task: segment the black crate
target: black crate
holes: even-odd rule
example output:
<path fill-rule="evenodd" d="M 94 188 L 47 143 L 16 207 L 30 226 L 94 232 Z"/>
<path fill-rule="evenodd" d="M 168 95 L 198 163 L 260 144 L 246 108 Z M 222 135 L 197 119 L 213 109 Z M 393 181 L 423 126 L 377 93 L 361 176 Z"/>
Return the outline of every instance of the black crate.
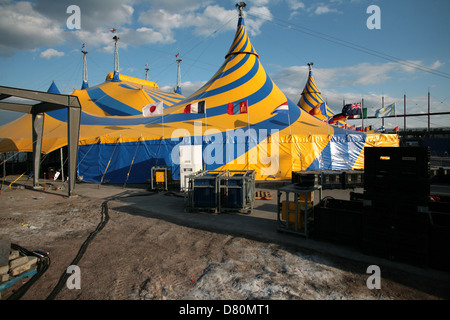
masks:
<path fill-rule="evenodd" d="M 450 202 L 444 201 L 442 201 L 443 198 L 438 196 L 440 201 L 429 201 L 428 205 L 429 209 L 432 213 L 445 213 L 450 214 Z M 445 220 L 445 215 L 441 215 L 443 216 L 437 216 L 438 221 L 440 221 L 439 224 L 442 224 L 447 225 L 447 223 Z M 450 221 L 448 223 L 450 226 Z"/>
<path fill-rule="evenodd" d="M 371 177 L 366 175 L 364 177 L 364 193 L 366 198 L 373 199 L 383 199 L 387 201 L 419 201 L 424 202 L 428 201 L 430 193 L 430 185 L 429 178 L 397 176 L 381 175 Z"/>
<path fill-rule="evenodd" d="M 364 201 L 365 197 L 364 199 L 364 193 L 356 192 L 350 192 L 350 200 L 353 201 Z"/>
<path fill-rule="evenodd" d="M 339 200 L 331 199 L 315 207 L 314 214 L 313 237 L 318 240 L 329 241 L 335 243 L 344 244 L 356 247 L 360 245 L 362 237 L 363 216 L 362 203 L 355 201 Z"/>
<path fill-rule="evenodd" d="M 320 185 L 321 181 L 320 177 L 320 173 L 315 171 L 293 171 L 291 176 L 292 184 L 302 187 L 314 187 Z"/>
<path fill-rule="evenodd" d="M 440 269 L 447 271 L 450 269 L 450 213 L 444 212 L 431 211 L 430 214 L 431 218 L 430 237 L 430 265 L 435 268 Z M 441 211 L 445 211 L 444 207 L 439 208 Z"/>
<path fill-rule="evenodd" d="M 372 176 L 379 174 L 395 175 L 400 176 L 413 176 L 425 178 L 430 178 L 430 149 L 426 147 L 370 147 L 364 149 L 364 153 L 365 175 Z"/>
<path fill-rule="evenodd" d="M 428 211 L 428 207 L 426 202 L 416 201 L 391 201 L 380 199 L 382 200 L 373 200 L 370 198 L 366 197 L 364 203 L 364 211 L 370 214 L 378 216 L 382 218 L 391 216 L 400 217 L 404 219 L 407 219 L 419 213 L 423 213 Z"/>
<path fill-rule="evenodd" d="M 356 170 L 351 170 L 343 172 L 343 187 L 344 189 L 355 188 L 363 187 L 364 185 L 364 172 Z"/>
<path fill-rule="evenodd" d="M 321 180 L 322 188 L 325 189 L 342 189 L 344 185 L 344 172 L 342 171 L 337 171 L 331 170 L 333 171 L 323 171 L 321 175 Z"/>
<path fill-rule="evenodd" d="M 366 213 L 363 227 L 363 242 L 362 240 L 363 251 L 367 254 L 374 255 L 393 260 L 406 262 L 422 266 L 428 265 L 430 257 L 429 249 L 430 245 L 429 231 L 431 226 L 429 216 L 427 213 L 416 212 L 409 217 L 382 215 L 384 216 Z"/>

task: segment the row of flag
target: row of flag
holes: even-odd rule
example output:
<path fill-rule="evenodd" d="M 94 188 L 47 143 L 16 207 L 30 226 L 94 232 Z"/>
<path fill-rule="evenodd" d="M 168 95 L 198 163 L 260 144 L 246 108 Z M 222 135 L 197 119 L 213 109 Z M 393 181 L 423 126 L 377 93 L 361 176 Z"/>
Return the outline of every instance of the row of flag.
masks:
<path fill-rule="evenodd" d="M 334 124 L 348 119 L 367 118 L 367 108 L 362 108 L 361 103 L 354 103 L 352 104 L 347 104 L 343 106 L 342 112 L 337 114 L 330 118 L 325 121 L 330 124 Z M 375 117 L 384 117 L 388 116 L 395 115 L 395 102 L 385 107 L 379 108 L 381 109 L 376 110 Z M 316 112 L 315 108 L 310 111 L 310 114 L 315 114 Z"/>
<path fill-rule="evenodd" d="M 227 108 L 227 114 L 231 115 L 244 114 L 248 114 L 248 100 L 238 102 L 232 102 L 228 103 Z M 163 101 L 151 103 L 143 107 L 142 111 L 144 117 L 147 117 L 161 115 L 163 114 Z M 192 103 L 185 106 L 184 113 L 205 114 L 206 109 L 205 104 L 205 100 Z M 276 108 L 275 108 L 271 114 L 280 113 L 288 113 L 289 111 L 288 103 L 287 101 Z"/>

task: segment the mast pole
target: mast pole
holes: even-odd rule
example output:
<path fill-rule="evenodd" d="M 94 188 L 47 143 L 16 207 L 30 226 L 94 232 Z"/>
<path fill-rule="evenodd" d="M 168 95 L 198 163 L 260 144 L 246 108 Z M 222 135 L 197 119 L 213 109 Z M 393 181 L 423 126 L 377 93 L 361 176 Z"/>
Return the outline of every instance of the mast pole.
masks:
<path fill-rule="evenodd" d="M 180 88 L 181 84 L 181 71 L 180 66 L 182 59 L 178 59 L 176 60 L 178 64 L 177 71 L 177 88 Z"/>
<path fill-rule="evenodd" d="M 118 47 L 118 40 L 120 39 L 116 34 L 113 38 L 114 41 L 115 39 L 115 46 L 114 63 L 114 72 L 116 75 L 119 71 L 119 64 Z"/>
<path fill-rule="evenodd" d="M 428 88 L 428 133 L 430 130 L 430 88 Z"/>
<path fill-rule="evenodd" d="M 86 56 L 88 53 L 88 52 L 84 50 L 80 51 L 83 53 L 83 83 L 82 87 L 85 88 L 88 86 L 88 80 L 87 65 L 87 61 Z M 84 45 L 83 46 L 84 48 Z"/>
<path fill-rule="evenodd" d="M 243 7 L 244 8 L 246 7 L 246 3 L 244 2 L 239 2 L 241 3 L 237 3 L 235 6 L 239 9 L 239 16 L 240 18 L 244 17 L 243 11 Z"/>
<path fill-rule="evenodd" d="M 149 71 L 148 64 L 144 65 L 146 66 L 145 71 L 145 78 L 148 82 L 148 73 Z"/>
<path fill-rule="evenodd" d="M 404 131 L 406 131 L 406 94 L 404 94 Z"/>

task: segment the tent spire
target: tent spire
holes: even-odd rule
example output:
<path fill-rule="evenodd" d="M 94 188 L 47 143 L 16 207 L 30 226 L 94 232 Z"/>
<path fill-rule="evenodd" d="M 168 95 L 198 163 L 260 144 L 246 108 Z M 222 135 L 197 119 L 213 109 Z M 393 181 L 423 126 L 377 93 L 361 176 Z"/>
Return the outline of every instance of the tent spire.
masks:
<path fill-rule="evenodd" d="M 175 93 L 181 94 L 182 96 L 181 85 L 181 74 L 180 69 L 181 61 L 182 61 L 181 59 L 177 59 L 178 66 L 177 73 L 177 85 L 175 91 Z"/>
<path fill-rule="evenodd" d="M 145 78 L 148 82 L 148 72 L 149 70 L 147 62 L 145 66 L 146 67 L 145 70 Z"/>
<path fill-rule="evenodd" d="M 55 83 L 54 80 L 53 80 L 50 86 L 47 91 L 49 93 L 53 93 L 60 94 L 60 92 Z"/>
<path fill-rule="evenodd" d="M 313 64 L 315 63 L 311 62 L 306 65 L 308 65 L 310 74 L 311 74 L 312 69 L 312 65 L 315 65 Z"/>
<path fill-rule="evenodd" d="M 116 34 L 113 38 L 114 41 L 115 39 L 115 44 L 114 63 L 114 72 L 113 81 L 119 81 L 119 64 L 118 45 L 118 40 L 120 39 Z"/>
<path fill-rule="evenodd" d="M 242 18 L 243 18 L 244 14 L 243 13 L 243 8 L 247 7 L 246 6 L 246 3 L 244 2 L 239 2 L 241 3 L 237 3 L 235 6 L 239 9 L 239 17 Z"/>
<path fill-rule="evenodd" d="M 86 56 L 88 52 L 82 49 L 86 48 L 85 47 L 85 43 L 84 45 L 83 43 L 81 52 L 83 53 L 83 80 L 81 89 L 85 89 L 89 87 L 88 84 L 87 64 Z"/>
<path fill-rule="evenodd" d="M 233 42 L 231 46 L 229 51 L 225 57 L 226 60 L 232 56 L 242 54 L 252 54 L 259 58 L 259 57 L 255 50 L 250 42 L 246 32 L 243 14 L 243 9 L 247 5 L 243 2 L 238 3 L 240 4 L 236 4 L 236 6 L 239 10 L 239 15 L 238 28 Z"/>

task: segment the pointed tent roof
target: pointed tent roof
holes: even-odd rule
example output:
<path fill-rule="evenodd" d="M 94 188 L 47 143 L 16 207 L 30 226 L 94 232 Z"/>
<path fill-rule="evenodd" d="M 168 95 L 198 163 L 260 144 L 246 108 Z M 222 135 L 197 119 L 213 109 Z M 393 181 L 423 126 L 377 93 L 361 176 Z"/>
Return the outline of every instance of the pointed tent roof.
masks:
<path fill-rule="evenodd" d="M 287 98 L 266 73 L 247 34 L 243 17 L 240 16 L 235 37 L 222 65 L 213 77 L 202 87 L 187 98 L 165 103 L 164 116 L 159 116 L 144 118 L 141 111 L 143 100 L 135 100 L 120 96 L 122 92 L 138 94 L 146 98 L 142 91 L 150 97 L 154 94 L 162 95 L 161 91 L 153 93 L 151 89 L 124 78 L 119 83 L 108 80 L 99 86 L 77 92 L 82 106 L 80 133 L 80 158 L 85 159 L 83 164 L 79 166 L 80 173 L 95 180 L 99 173 L 104 171 L 105 163 L 114 156 L 121 157 L 111 162 L 110 171 L 123 173 L 121 180 L 132 162 L 138 146 L 145 149 L 141 158 L 135 161 L 147 169 L 149 154 L 152 159 L 161 159 L 161 163 L 172 164 L 172 151 L 184 134 L 178 129 L 186 129 L 193 138 L 200 136 L 208 144 L 205 150 L 213 144 L 222 149 L 235 142 L 228 140 L 228 132 L 242 129 L 253 129 L 257 135 L 255 148 L 267 155 L 269 151 L 261 141 L 279 141 L 279 155 L 276 160 L 279 168 L 274 174 L 277 178 L 290 178 L 291 171 L 304 170 L 361 167 L 363 158 L 363 147 L 369 145 L 398 144 L 398 138 L 382 138 L 378 135 L 368 139 L 366 134 L 337 128 L 327 124 L 297 106 Z M 234 144 L 235 152 L 231 158 L 226 151 L 219 155 L 225 161 L 208 165 L 208 169 L 253 169 L 257 171 L 257 179 L 267 179 L 268 175 L 262 173 L 265 165 L 259 161 L 254 164 L 245 162 L 246 157 L 250 158 L 250 142 L 241 150 Z M 45 135 L 49 140 L 60 138 L 67 129 L 67 113 L 57 110 L 48 113 L 45 125 L 50 127 Z M 107 99 L 112 99 L 123 104 L 130 103 L 129 107 L 139 111 L 140 115 L 106 115 L 101 103 L 108 107 L 112 105 Z M 204 100 L 205 106 L 205 114 L 184 113 L 186 105 Z M 246 101 L 248 113 L 231 115 L 227 112 L 229 104 L 240 103 Z M 43 146 L 43 152 L 48 152 L 61 146 L 60 141 L 55 141 L 51 147 Z M 272 113 L 280 105 L 287 105 L 287 113 Z M 123 147 L 124 152 L 113 152 L 118 145 Z M 139 174 L 137 179 L 149 178 L 144 174 Z M 173 98 L 170 93 L 166 93 L 166 101 Z M 202 124 L 199 133 L 195 121 Z M 129 149 L 134 142 L 133 150 Z"/>
<path fill-rule="evenodd" d="M 49 93 L 55 93 L 60 94 L 60 92 L 56 85 L 54 81 L 53 80 L 50 86 L 47 91 Z"/>
<path fill-rule="evenodd" d="M 81 89 L 85 89 L 89 87 L 88 82 L 87 81 L 83 81 L 82 84 Z"/>
<path fill-rule="evenodd" d="M 186 98 L 178 93 L 171 93 L 160 90 L 158 85 L 154 82 L 136 78 L 120 74 L 110 73 L 106 76 L 106 81 L 96 86 L 88 88 L 84 90 L 75 90 L 72 94 L 79 97 L 84 112 L 102 116 L 136 116 L 142 114 L 142 107 L 150 103 L 163 101 L 166 108 Z"/>
<path fill-rule="evenodd" d="M 183 113 L 186 105 L 205 100 L 207 123 L 209 127 L 213 127 L 223 131 L 251 125 L 256 125 L 272 117 L 271 112 L 277 107 L 287 101 L 286 97 L 268 76 L 260 62 L 259 57 L 248 36 L 243 17 L 239 17 L 235 37 L 225 57 L 225 61 L 213 77 L 202 87 L 191 95 L 183 102 L 167 109 L 168 116 L 164 120 L 176 119 Z M 247 100 L 248 114 L 243 114 L 231 116 L 227 114 L 228 103 L 239 103 Z M 192 120 L 205 118 L 205 114 L 184 114 L 184 118 Z M 293 117 L 298 118 L 299 114 L 298 110 L 292 109 Z M 286 121 L 285 126 L 289 126 Z"/>
<path fill-rule="evenodd" d="M 125 134 L 133 138 L 142 135 L 131 127 L 124 128 L 115 125 L 120 118 L 124 121 L 139 122 L 144 126 L 155 119 L 142 117 L 142 108 L 149 103 L 163 101 L 165 108 L 186 98 L 176 93 L 162 91 L 155 82 L 148 81 L 120 74 L 119 82 L 112 81 L 114 74 L 110 72 L 103 83 L 83 90 L 74 90 L 72 95 L 77 96 L 82 107 L 82 122 L 80 128 L 80 139 L 84 138 L 103 139 L 110 137 L 115 141 L 115 135 L 125 129 L 129 131 Z M 26 114 L 17 119 L 0 127 L 0 152 L 19 151 L 32 152 L 31 115 Z M 42 148 L 42 153 L 49 153 L 67 144 L 66 134 L 67 128 L 67 112 L 63 110 L 57 110 L 46 113 L 46 118 L 44 122 L 44 136 Z M 49 89 L 58 90 L 53 82 Z"/>
<path fill-rule="evenodd" d="M 302 92 L 301 97 L 297 105 L 307 112 L 317 117 L 322 120 L 332 117 L 335 113 L 329 108 L 325 101 L 322 97 L 321 93 L 316 83 L 313 75 L 312 70 L 309 70 L 308 78 L 305 86 Z M 314 110 L 312 109 L 317 108 Z"/>

